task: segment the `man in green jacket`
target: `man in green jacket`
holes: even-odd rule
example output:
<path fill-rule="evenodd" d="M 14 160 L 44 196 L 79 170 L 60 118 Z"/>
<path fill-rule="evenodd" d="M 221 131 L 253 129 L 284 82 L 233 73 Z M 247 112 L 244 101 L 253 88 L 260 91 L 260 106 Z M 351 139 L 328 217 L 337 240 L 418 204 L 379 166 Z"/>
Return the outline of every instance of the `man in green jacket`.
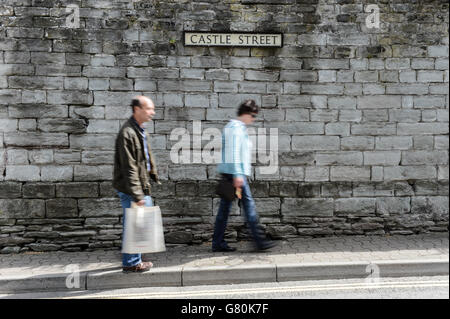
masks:
<path fill-rule="evenodd" d="M 116 190 L 120 198 L 124 213 L 123 218 L 123 225 L 125 225 L 125 209 L 131 207 L 132 201 L 139 206 L 153 206 L 150 194 L 150 178 L 160 184 L 155 163 L 151 151 L 148 134 L 143 126 L 145 122 L 151 121 L 155 113 L 155 108 L 152 100 L 143 96 L 139 96 L 132 100 L 131 106 L 133 110 L 133 115 L 121 128 L 116 139 L 115 149 L 113 181 L 113 186 Z M 124 272 L 141 272 L 148 271 L 154 265 L 150 262 L 143 262 L 141 258 L 141 254 L 124 254 L 122 259 L 123 269 Z"/>

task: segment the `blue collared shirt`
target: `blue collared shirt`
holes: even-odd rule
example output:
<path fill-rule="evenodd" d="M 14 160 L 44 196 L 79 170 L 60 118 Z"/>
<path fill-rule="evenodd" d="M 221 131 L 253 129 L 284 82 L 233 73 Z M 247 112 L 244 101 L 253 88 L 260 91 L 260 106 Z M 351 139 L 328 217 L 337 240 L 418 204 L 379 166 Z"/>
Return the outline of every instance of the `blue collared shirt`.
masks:
<path fill-rule="evenodd" d="M 131 119 L 138 128 L 140 132 L 144 142 L 144 150 L 147 163 L 147 170 L 150 171 L 151 169 L 150 159 L 149 154 L 147 140 L 147 135 L 144 128 L 141 127 L 136 121 L 132 115 Z"/>
<path fill-rule="evenodd" d="M 244 175 L 249 176 L 251 175 L 251 149 L 252 145 L 248 135 L 246 125 L 242 122 L 238 120 L 232 120 L 224 127 L 222 138 L 222 161 L 218 166 L 217 171 L 220 173 L 232 174 L 236 177 Z"/>

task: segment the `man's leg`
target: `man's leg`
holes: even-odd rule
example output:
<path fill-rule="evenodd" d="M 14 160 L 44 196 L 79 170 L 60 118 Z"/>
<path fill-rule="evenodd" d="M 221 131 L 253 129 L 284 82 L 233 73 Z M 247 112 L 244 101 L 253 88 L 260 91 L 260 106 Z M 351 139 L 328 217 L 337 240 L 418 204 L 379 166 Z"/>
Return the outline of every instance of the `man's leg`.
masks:
<path fill-rule="evenodd" d="M 142 262 L 141 258 L 141 254 L 129 254 L 123 253 L 122 255 L 122 259 L 123 267 L 131 267 L 137 265 Z M 128 195 L 121 192 L 118 192 L 123 210 L 123 230 L 125 230 L 125 212 L 126 208 L 130 208 L 131 207 L 132 197 Z M 151 204 L 151 200 L 150 198 L 150 202 Z"/>
<path fill-rule="evenodd" d="M 246 178 L 244 178 L 244 184 L 242 187 L 242 196 L 241 203 L 243 207 L 247 222 L 251 232 L 253 238 L 256 245 L 259 250 L 264 244 L 265 239 L 260 235 L 258 224 L 259 220 L 258 215 L 256 211 L 255 204 Z"/>
<path fill-rule="evenodd" d="M 213 238 L 212 244 L 212 248 L 215 249 L 226 248 L 227 244 L 224 239 L 225 231 L 227 224 L 228 217 L 231 209 L 232 203 L 231 201 L 228 201 L 222 198 L 220 204 L 215 223 Z"/>

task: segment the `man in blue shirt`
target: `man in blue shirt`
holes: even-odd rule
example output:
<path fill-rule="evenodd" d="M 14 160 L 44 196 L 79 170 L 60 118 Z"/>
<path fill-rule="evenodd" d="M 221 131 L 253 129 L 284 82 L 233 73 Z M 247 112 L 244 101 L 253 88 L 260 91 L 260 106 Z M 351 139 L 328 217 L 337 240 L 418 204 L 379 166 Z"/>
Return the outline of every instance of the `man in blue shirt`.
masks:
<path fill-rule="evenodd" d="M 265 250 L 275 246 L 274 242 L 266 240 L 258 224 L 258 216 L 256 212 L 255 205 L 246 176 L 251 176 L 251 150 L 252 146 L 245 126 L 253 123 L 258 113 L 258 107 L 254 100 L 248 100 L 241 104 L 238 110 L 238 118 L 229 122 L 224 128 L 222 138 L 222 160 L 217 169 L 224 179 L 231 181 L 236 189 L 241 189 L 241 200 L 247 221 L 257 250 Z M 216 219 L 213 237 L 212 248 L 214 252 L 233 251 L 236 249 L 229 246 L 224 239 L 224 235 L 230 210 L 233 202 L 221 197 L 219 209 Z"/>

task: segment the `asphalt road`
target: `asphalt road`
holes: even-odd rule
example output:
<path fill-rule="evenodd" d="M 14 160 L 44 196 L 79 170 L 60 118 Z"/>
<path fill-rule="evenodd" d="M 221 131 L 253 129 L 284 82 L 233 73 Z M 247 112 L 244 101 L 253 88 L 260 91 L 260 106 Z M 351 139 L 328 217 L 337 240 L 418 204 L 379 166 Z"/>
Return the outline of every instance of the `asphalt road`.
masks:
<path fill-rule="evenodd" d="M 54 292 L 17 294 L 13 295 L 0 295 L 1 299 L 34 299 L 40 298 L 51 299 L 55 298 L 74 299 L 82 298 L 95 299 L 213 299 L 333 299 L 449 299 L 449 276 L 434 276 L 429 277 L 380 278 L 377 282 L 366 279 L 354 279 L 292 282 L 227 285 L 179 287 L 157 287 L 111 290 L 91 291 Z"/>

